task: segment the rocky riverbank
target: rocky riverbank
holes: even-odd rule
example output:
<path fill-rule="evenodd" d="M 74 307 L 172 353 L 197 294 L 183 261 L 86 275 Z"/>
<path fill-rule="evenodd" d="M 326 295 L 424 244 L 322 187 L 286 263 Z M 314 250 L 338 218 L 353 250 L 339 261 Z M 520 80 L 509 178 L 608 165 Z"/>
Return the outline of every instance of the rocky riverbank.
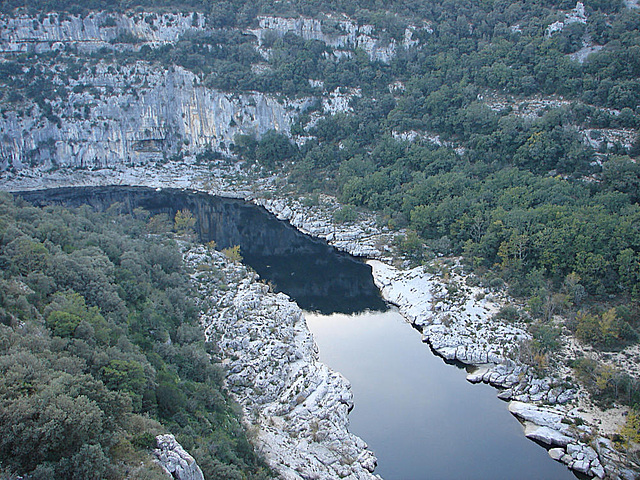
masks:
<path fill-rule="evenodd" d="M 334 225 L 330 214 L 338 208 L 332 199 L 326 198 L 323 206 L 309 207 L 292 200 L 256 200 L 280 218 L 287 220 L 304 232 L 327 239 L 332 244 L 353 254 L 378 259 L 367 261 L 372 267 L 374 279 L 386 300 L 397 306 L 405 319 L 422 332 L 423 339 L 441 358 L 460 362 L 470 367 L 467 379 L 473 383 L 488 383 L 499 389 L 498 397 L 509 402 L 510 412 L 520 420 L 527 437 L 545 446 L 554 460 L 562 462 L 575 471 L 597 478 L 638 479 L 638 466 L 619 452 L 605 433 L 599 434 L 599 420 L 588 414 L 586 394 L 570 381 L 563 367 L 548 369 L 542 374 L 524 359 L 526 348 L 532 338 L 523 322 L 504 322 L 495 315 L 510 301 L 505 295 L 486 288 L 467 285 L 467 276 L 457 259 L 439 259 L 426 266 L 400 268 L 393 266 L 393 256 L 388 247 L 391 243 L 391 233 L 376 226 L 372 217 L 362 219 L 355 225 Z"/>
<path fill-rule="evenodd" d="M 287 480 L 307 478 L 365 480 L 380 478 L 373 474 L 377 460 L 363 440 L 348 432 L 348 413 L 353 406 L 350 384 L 343 376 L 319 362 L 317 348 L 299 307 L 282 293 L 275 294 L 243 265 L 231 261 L 219 252 L 199 246 L 185 253 L 186 262 L 195 272 L 192 277 L 201 295 L 201 319 L 208 338 L 217 342 L 227 373 L 227 386 L 244 410 L 245 421 L 257 447 L 264 455 L 271 467 Z"/>

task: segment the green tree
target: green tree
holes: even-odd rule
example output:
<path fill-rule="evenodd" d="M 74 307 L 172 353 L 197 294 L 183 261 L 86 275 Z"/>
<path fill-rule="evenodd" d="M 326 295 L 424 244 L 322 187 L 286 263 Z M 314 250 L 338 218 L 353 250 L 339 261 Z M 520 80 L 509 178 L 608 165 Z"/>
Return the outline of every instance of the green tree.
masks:
<path fill-rule="evenodd" d="M 187 209 L 183 209 L 176 212 L 174 219 L 174 231 L 180 235 L 193 234 L 196 220 L 192 213 Z"/>
<path fill-rule="evenodd" d="M 242 261 L 242 257 L 240 251 L 240 247 L 241 246 L 237 245 L 235 246 L 223 249 L 222 252 L 227 258 L 233 262 L 234 262 L 238 263 Z"/>

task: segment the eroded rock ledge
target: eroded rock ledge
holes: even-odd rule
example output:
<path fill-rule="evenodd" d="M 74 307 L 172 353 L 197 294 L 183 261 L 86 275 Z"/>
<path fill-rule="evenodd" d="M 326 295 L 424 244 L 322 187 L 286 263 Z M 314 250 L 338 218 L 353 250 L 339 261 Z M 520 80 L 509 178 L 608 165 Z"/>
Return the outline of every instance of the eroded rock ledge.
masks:
<path fill-rule="evenodd" d="M 157 462 L 169 477 L 179 480 L 204 480 L 203 473 L 193 457 L 178 443 L 173 434 L 166 434 L 156 436 L 157 447 L 153 452 Z"/>
<path fill-rule="evenodd" d="M 215 339 L 221 350 L 220 354 L 227 371 L 227 387 L 243 408 L 247 425 L 254 436 L 254 442 L 272 468 L 286 479 L 331 479 L 370 480 L 381 478 L 372 473 L 376 465 L 376 459 L 363 440 L 348 432 L 348 413 L 353 406 L 351 386 L 343 376 L 319 362 L 317 348 L 299 307 L 284 294 L 275 294 L 243 265 L 233 263 L 220 253 L 205 247 L 195 247 L 185 253 L 187 263 L 196 272 L 191 276 L 201 295 L 201 319 L 208 339 Z"/>

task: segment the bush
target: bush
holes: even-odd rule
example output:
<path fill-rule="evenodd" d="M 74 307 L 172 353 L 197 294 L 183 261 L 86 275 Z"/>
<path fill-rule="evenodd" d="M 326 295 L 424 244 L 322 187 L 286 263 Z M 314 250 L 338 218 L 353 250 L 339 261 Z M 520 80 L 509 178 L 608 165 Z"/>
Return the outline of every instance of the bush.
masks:
<path fill-rule="evenodd" d="M 516 307 L 512 305 L 506 305 L 501 308 L 499 312 L 494 316 L 497 318 L 509 322 L 515 322 L 521 320 L 521 315 L 520 310 Z"/>
<path fill-rule="evenodd" d="M 338 224 L 351 223 L 357 221 L 358 217 L 358 213 L 356 209 L 353 205 L 345 205 L 333 213 L 333 221 Z"/>

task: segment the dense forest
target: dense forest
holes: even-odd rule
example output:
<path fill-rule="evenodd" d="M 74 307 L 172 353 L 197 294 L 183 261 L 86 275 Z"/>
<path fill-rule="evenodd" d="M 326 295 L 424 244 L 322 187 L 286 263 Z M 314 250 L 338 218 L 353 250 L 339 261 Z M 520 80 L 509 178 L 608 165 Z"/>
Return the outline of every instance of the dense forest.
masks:
<path fill-rule="evenodd" d="M 4 193 L 0 197 L 0 337 L 0 460 L 0 478 L 67 479 L 162 479 L 167 477 L 150 458 L 157 434 L 171 432 L 196 459 L 207 479 L 271 478 L 270 471 L 256 455 L 239 420 L 240 411 L 222 387 L 223 371 L 217 362 L 217 345 L 205 342 L 194 301 L 197 294 L 191 286 L 180 249 L 188 246 L 193 217 L 178 214 L 176 221 L 165 216 L 152 216 L 139 208 L 134 216 L 121 214 L 118 204 L 105 213 L 97 213 L 87 207 L 75 210 L 58 207 L 35 208 Z"/>
<path fill-rule="evenodd" d="M 324 69 L 322 52 L 312 53 L 320 45 L 287 35 L 273 46 L 274 75 L 282 61 L 305 78 L 319 75 L 328 90 L 337 85 L 361 88 L 363 95 L 352 98 L 352 113 L 341 113 L 313 122 L 303 114 L 293 131 L 314 138 L 300 147 L 290 147 L 283 137 L 273 134 L 259 139 L 239 138 L 235 147 L 242 157 L 270 169 L 286 167 L 297 190 L 338 192 L 341 202 L 379 212 L 383 224 L 408 230 L 398 238 L 398 248 L 418 263 L 435 255 L 462 255 L 477 274 L 496 285 L 506 282 L 512 295 L 526 299 L 528 314 L 549 320 L 554 313 L 568 313 L 568 327 L 585 341 L 601 348 L 616 348 L 638 340 L 638 301 L 640 297 L 640 169 L 635 158 L 640 151 L 638 138 L 630 149 L 619 144 L 595 148 L 583 140 L 585 129 L 638 129 L 640 96 L 640 14 L 618 2 L 584 2 L 590 20 L 585 24 L 576 22 L 551 35 L 547 25 L 560 17 L 555 9 L 575 6 L 569 2 L 474 2 L 473 6 L 431 2 L 412 18 L 432 21 L 433 32 L 420 49 L 401 52 L 388 64 L 370 61 L 361 54 Z M 563 104 L 541 108 L 532 115 L 517 114 L 519 104 L 545 97 L 563 99 Z M 569 55 L 581 49 L 586 38 L 603 47 L 581 63 Z M 493 96 L 511 100 L 496 107 L 484 100 Z M 398 136 L 401 132 L 417 133 L 411 140 Z M 438 134 L 438 143 L 423 137 Z M 401 88 L 389 88 L 397 80 Z"/>

